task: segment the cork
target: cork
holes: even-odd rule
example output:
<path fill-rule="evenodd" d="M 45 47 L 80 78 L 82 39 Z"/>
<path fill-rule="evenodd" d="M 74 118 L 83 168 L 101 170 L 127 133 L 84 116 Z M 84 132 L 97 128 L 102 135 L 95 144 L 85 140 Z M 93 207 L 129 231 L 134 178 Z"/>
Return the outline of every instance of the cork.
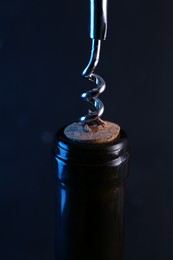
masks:
<path fill-rule="evenodd" d="M 120 126 L 114 123 L 107 121 L 103 121 L 103 123 L 99 125 L 91 126 L 87 125 L 83 125 L 81 122 L 75 123 L 73 123 L 65 128 L 64 133 L 66 136 L 68 138 L 74 141 L 82 143 L 92 143 L 97 144 L 110 142 L 114 140 L 119 136 L 120 130 Z"/>

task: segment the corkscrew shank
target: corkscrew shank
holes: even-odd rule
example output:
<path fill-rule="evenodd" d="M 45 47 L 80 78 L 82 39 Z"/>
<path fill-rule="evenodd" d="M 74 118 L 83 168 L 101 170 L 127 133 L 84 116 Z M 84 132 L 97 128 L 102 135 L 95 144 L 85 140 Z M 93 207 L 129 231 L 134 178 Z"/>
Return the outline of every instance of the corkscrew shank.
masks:
<path fill-rule="evenodd" d="M 82 75 L 87 79 L 92 82 L 96 84 L 96 87 L 91 90 L 87 91 L 81 95 L 81 98 L 92 104 L 95 108 L 95 111 L 90 111 L 89 109 L 88 114 L 87 114 L 83 116 L 79 119 L 81 123 L 91 125 L 97 125 L 102 124 L 102 122 L 100 118 L 102 115 L 104 111 L 104 106 L 100 99 L 98 97 L 105 89 L 106 85 L 104 80 L 98 75 L 93 72 L 96 68 L 99 61 L 101 45 L 101 41 L 106 39 L 107 27 L 107 0 L 90 0 L 90 37 L 92 40 L 92 44 L 90 60 L 87 66 L 83 72 Z"/>
<path fill-rule="evenodd" d="M 101 40 L 94 40 L 96 39 L 92 40 L 92 46 L 91 55 L 89 63 L 83 72 L 83 76 L 90 81 L 91 81 L 96 84 L 97 87 L 82 94 L 81 98 L 87 101 L 93 105 L 95 107 L 96 111 L 91 111 L 89 110 L 87 115 L 83 116 L 80 118 L 80 122 L 86 123 L 87 124 L 91 124 L 96 123 L 103 113 L 104 111 L 104 106 L 100 99 L 98 97 L 105 89 L 106 85 L 104 80 L 98 75 L 94 73 L 94 71 L 99 61 L 100 52 L 101 44 Z"/>

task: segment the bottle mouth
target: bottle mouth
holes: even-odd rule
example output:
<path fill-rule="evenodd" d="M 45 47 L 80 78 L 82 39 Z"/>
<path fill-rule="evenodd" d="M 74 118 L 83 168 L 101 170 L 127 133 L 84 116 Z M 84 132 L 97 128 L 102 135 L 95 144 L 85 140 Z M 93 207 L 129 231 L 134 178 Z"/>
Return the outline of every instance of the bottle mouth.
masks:
<path fill-rule="evenodd" d="M 57 177 L 58 182 L 60 186 L 67 187 L 76 187 L 81 190 L 90 188 L 95 187 L 113 187 L 118 185 L 125 180 L 128 170 L 128 158 L 129 160 L 128 143 L 126 133 L 121 129 L 119 137 L 115 140 L 111 142 L 100 144 L 91 144 L 81 143 L 75 142 L 67 138 L 64 133 L 64 127 L 56 133 L 53 149 L 53 158 L 54 172 Z"/>
<path fill-rule="evenodd" d="M 103 165 L 107 164 L 111 165 L 116 165 L 125 159 L 128 155 L 128 145 L 127 136 L 125 132 L 121 128 L 119 136 L 116 140 L 106 143 L 97 144 L 83 143 L 79 143 L 71 140 L 67 138 L 64 132 L 65 127 L 59 130 L 56 134 L 53 149 L 53 153 L 56 158 L 70 164 L 77 164 L 79 165 L 83 164 L 96 165 Z"/>

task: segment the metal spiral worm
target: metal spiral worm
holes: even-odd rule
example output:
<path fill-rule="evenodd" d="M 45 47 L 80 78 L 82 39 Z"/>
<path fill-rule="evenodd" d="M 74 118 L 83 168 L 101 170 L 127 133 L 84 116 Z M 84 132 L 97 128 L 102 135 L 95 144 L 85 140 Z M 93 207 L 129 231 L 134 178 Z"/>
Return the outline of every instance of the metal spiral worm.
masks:
<path fill-rule="evenodd" d="M 90 0 L 90 37 L 92 40 L 92 46 L 90 60 L 87 66 L 83 72 L 82 75 L 87 79 L 92 82 L 96 84 L 96 87 L 86 92 L 81 95 L 81 98 L 92 104 L 95 108 L 95 111 L 90 111 L 89 109 L 88 114 L 87 114 L 83 116 L 79 119 L 82 123 L 91 125 L 99 122 L 102 115 L 104 111 L 104 106 L 100 99 L 98 97 L 105 89 L 106 85 L 104 80 L 98 75 L 93 72 L 96 68 L 99 61 L 101 46 L 101 41 L 106 39 L 107 27 L 107 0 Z"/>
<path fill-rule="evenodd" d="M 88 65 L 85 69 L 82 74 L 85 78 L 89 80 L 96 84 L 96 87 L 86 92 L 81 95 L 81 98 L 87 101 L 92 104 L 95 108 L 96 109 L 95 111 L 91 111 L 89 110 L 87 115 L 81 117 L 80 120 L 82 123 L 91 124 L 97 121 L 102 115 L 104 111 L 104 106 L 102 102 L 98 97 L 105 89 L 106 85 L 104 80 L 98 75 L 94 73 L 94 71 L 99 61 L 100 52 L 101 44 L 101 40 L 93 40 L 92 43 L 92 47 L 90 60 Z"/>

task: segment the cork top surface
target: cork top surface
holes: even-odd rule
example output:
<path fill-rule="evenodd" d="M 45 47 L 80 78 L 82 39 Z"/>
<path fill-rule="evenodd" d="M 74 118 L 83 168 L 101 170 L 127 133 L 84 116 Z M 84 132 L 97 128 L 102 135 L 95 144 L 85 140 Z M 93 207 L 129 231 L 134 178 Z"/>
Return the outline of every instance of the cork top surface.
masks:
<path fill-rule="evenodd" d="M 105 143 L 110 142 L 114 140 L 119 136 L 120 130 L 120 126 L 114 123 L 106 121 L 104 121 L 104 124 L 93 126 L 83 125 L 82 123 L 78 122 L 79 123 L 74 123 L 70 125 L 65 128 L 64 133 L 66 136 L 68 138 L 74 141 L 84 143 L 96 143 L 94 144 Z"/>

